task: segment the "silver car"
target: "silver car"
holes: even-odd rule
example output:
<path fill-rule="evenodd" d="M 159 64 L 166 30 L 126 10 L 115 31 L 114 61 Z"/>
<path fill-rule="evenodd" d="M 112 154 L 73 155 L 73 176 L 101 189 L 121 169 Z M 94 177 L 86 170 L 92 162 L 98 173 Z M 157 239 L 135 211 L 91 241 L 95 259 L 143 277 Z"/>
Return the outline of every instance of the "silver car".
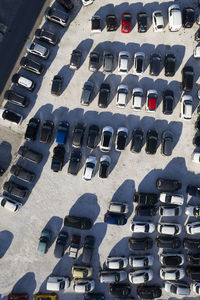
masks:
<path fill-rule="evenodd" d="M 115 283 L 123 281 L 127 279 L 127 273 L 124 271 L 114 270 L 116 271 L 105 270 L 107 271 L 103 271 L 99 272 L 99 281 L 102 283 Z"/>
<path fill-rule="evenodd" d="M 45 59 L 47 59 L 49 55 L 49 49 L 48 49 L 45 47 L 37 43 L 33 42 L 28 42 L 27 45 L 27 52 L 28 52 L 35 55 L 39 56 Z"/>

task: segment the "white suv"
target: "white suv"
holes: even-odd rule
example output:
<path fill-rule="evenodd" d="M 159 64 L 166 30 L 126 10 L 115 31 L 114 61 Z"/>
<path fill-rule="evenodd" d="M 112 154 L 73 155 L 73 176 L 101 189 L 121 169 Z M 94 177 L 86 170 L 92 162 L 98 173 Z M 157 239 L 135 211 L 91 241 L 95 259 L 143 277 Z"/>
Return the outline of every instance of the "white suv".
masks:
<path fill-rule="evenodd" d="M 182 16 L 181 11 L 179 5 L 175 4 L 173 5 L 171 5 L 168 9 L 169 26 L 169 30 L 173 32 L 179 31 L 181 29 L 182 25 Z"/>
<path fill-rule="evenodd" d="M 124 108 L 125 107 L 127 103 L 128 87 L 126 85 L 122 84 L 118 86 L 117 93 L 117 99 L 116 103 L 117 107 L 122 108 Z"/>
<path fill-rule="evenodd" d="M 157 10 L 159 11 L 154 11 L 152 15 L 153 25 L 154 32 L 162 32 L 164 27 L 164 19 L 162 14 L 161 11 Z"/>
<path fill-rule="evenodd" d="M 118 63 L 118 72 L 121 74 L 127 74 L 129 69 L 129 60 L 130 56 L 129 52 L 125 51 L 121 51 L 119 54 Z"/>
<path fill-rule="evenodd" d="M 182 96 L 181 103 L 181 115 L 180 115 L 182 119 L 186 120 L 190 120 L 192 117 L 192 107 L 193 99 L 191 95 L 185 94 Z"/>

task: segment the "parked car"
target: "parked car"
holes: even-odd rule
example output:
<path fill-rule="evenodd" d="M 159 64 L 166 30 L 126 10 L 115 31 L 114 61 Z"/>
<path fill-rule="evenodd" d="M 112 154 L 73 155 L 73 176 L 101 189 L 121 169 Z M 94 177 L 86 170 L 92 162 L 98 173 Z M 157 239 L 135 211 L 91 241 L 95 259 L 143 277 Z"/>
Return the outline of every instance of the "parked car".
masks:
<path fill-rule="evenodd" d="M 110 86 L 110 85 L 106 83 L 102 83 L 100 87 L 100 89 L 98 101 L 98 106 L 101 108 L 107 108 L 107 107 L 109 103 L 110 92 L 111 91 Z"/>
<path fill-rule="evenodd" d="M 152 280 L 153 278 L 153 271 L 150 269 L 142 269 L 140 270 L 132 271 L 128 273 L 129 281 L 133 284 L 142 284 Z"/>
<path fill-rule="evenodd" d="M 9 295 L 8 293 L 7 300 L 27 300 L 29 299 L 29 295 L 26 293 L 10 293 Z"/>
<path fill-rule="evenodd" d="M 70 125 L 69 123 L 65 121 L 61 121 L 58 125 L 57 133 L 56 138 L 56 143 L 61 144 L 59 145 L 64 145 L 66 142 L 69 131 Z"/>
<path fill-rule="evenodd" d="M 69 237 L 67 232 L 63 230 L 62 229 L 59 233 L 57 238 L 55 247 L 54 252 L 54 256 L 57 258 L 62 258 L 65 252 L 65 251 L 67 248 L 68 237 Z"/>
<path fill-rule="evenodd" d="M 95 237 L 91 235 L 89 235 L 85 237 L 83 248 L 82 258 L 82 262 L 87 265 L 90 265 L 91 263 L 92 258 L 95 245 Z"/>
<path fill-rule="evenodd" d="M 190 184 L 188 185 L 187 186 L 186 191 L 190 196 L 199 197 L 200 197 L 200 186 Z"/>
<path fill-rule="evenodd" d="M 192 157 L 192 162 L 199 164 L 200 162 L 200 153 L 198 152 L 193 152 Z M 196 139 L 192 140 L 196 143 Z"/>
<path fill-rule="evenodd" d="M 19 93 L 12 90 L 7 90 L 4 95 L 4 99 L 8 101 L 13 104 L 23 107 L 27 107 L 29 105 L 30 101 L 27 96 L 25 96 Z"/>
<path fill-rule="evenodd" d="M 174 137 L 172 132 L 168 130 L 167 130 L 162 133 L 162 142 L 161 153 L 165 156 L 170 156 L 172 154 L 173 146 Z"/>
<path fill-rule="evenodd" d="M 161 235 L 156 238 L 156 244 L 158 248 L 159 248 L 176 249 L 181 247 L 181 239 L 177 237 L 165 236 L 164 236 Z"/>
<path fill-rule="evenodd" d="M 139 192 L 135 192 L 134 195 L 133 201 L 139 204 L 140 205 L 155 205 L 158 201 L 158 194 L 154 193 L 147 193 Z"/>
<path fill-rule="evenodd" d="M 182 90 L 186 92 L 188 92 L 192 91 L 193 87 L 194 75 L 194 71 L 192 66 L 185 66 L 182 70 Z"/>
<path fill-rule="evenodd" d="M 109 291 L 112 296 L 120 297 L 124 298 L 128 296 L 130 294 L 131 290 L 130 284 L 126 283 L 111 283 L 109 286 Z"/>
<path fill-rule="evenodd" d="M 93 72 L 99 71 L 98 70 L 100 66 L 100 53 L 96 51 L 92 51 L 91 53 L 90 51 L 89 60 L 89 70 Z"/>
<path fill-rule="evenodd" d="M 186 120 L 190 120 L 192 117 L 192 109 L 193 99 L 191 95 L 185 94 L 184 94 L 181 99 L 181 113 L 180 115 L 182 119 Z"/>
<path fill-rule="evenodd" d="M 129 205 L 127 203 L 123 202 L 119 202 L 111 201 L 109 205 L 108 211 L 109 210 L 110 212 L 119 213 L 124 213 L 124 214 L 128 213 L 129 209 Z"/>
<path fill-rule="evenodd" d="M 173 236 L 176 235 L 180 234 L 182 229 L 180 224 L 172 223 L 165 223 L 161 222 L 163 223 L 158 223 L 157 226 L 157 231 L 162 234 L 173 235 Z"/>
<path fill-rule="evenodd" d="M 33 295 L 33 300 L 40 300 L 42 298 L 44 300 L 58 300 L 58 295 L 55 293 L 38 293 Z"/>
<path fill-rule="evenodd" d="M 150 75 L 153 76 L 158 76 L 160 72 L 161 66 L 161 55 L 157 53 L 153 53 L 152 55 L 151 53 L 150 60 Z"/>
<path fill-rule="evenodd" d="M 117 91 L 117 98 L 116 103 L 117 107 L 122 108 L 124 108 L 125 107 L 127 103 L 128 87 L 126 85 L 122 84 L 118 86 Z"/>
<path fill-rule="evenodd" d="M 155 225 L 151 222 L 145 221 L 147 222 L 136 221 L 132 221 L 130 225 L 130 230 L 135 233 L 153 233 L 155 230 Z"/>
<path fill-rule="evenodd" d="M 53 95 L 60 96 L 62 92 L 63 80 L 62 76 L 56 75 L 55 75 L 52 82 L 51 90 L 51 94 Z"/>
<path fill-rule="evenodd" d="M 42 28 L 35 30 L 35 38 L 37 38 L 37 39 L 52 45 L 55 46 L 58 42 L 58 38 L 56 34 L 52 32 Z"/>
<path fill-rule="evenodd" d="M 145 33 L 147 30 L 147 14 L 145 12 L 141 12 L 137 14 L 138 31 L 140 33 Z"/>
<path fill-rule="evenodd" d="M 22 57 L 21 61 L 20 62 L 20 66 L 25 69 L 34 73 L 40 75 L 44 72 L 44 65 L 41 63 L 35 61 L 27 57 Z"/>
<path fill-rule="evenodd" d="M 51 165 L 51 169 L 55 172 L 61 171 L 63 167 L 64 161 L 65 152 L 65 148 L 61 145 L 56 146 L 53 150 L 53 155 Z"/>
<path fill-rule="evenodd" d="M 100 283 L 115 283 L 123 281 L 127 279 L 127 273 L 125 271 L 121 270 L 106 270 L 104 271 L 100 271 L 98 276 L 99 278 Z"/>
<path fill-rule="evenodd" d="M 147 250 L 152 248 L 153 246 L 153 242 L 152 238 L 135 238 L 131 237 L 130 239 L 129 237 L 128 245 L 129 249 L 133 251 L 137 250 L 141 251 L 142 250 Z"/>
<path fill-rule="evenodd" d="M 106 155 L 104 155 L 100 158 L 99 173 L 99 177 L 102 178 L 107 178 L 109 174 L 110 164 L 111 164 L 111 160 L 110 156 Z"/>
<path fill-rule="evenodd" d="M 133 268 L 141 268 L 148 267 L 153 265 L 154 259 L 152 255 L 143 255 L 145 256 L 138 255 L 134 256 L 136 255 L 133 255 L 129 256 L 129 265 Z"/>
<path fill-rule="evenodd" d="M 78 70 L 80 66 L 81 61 L 82 53 L 80 50 L 76 49 L 72 51 L 71 56 L 69 67 L 70 69 L 74 70 Z"/>
<path fill-rule="evenodd" d="M 95 281 L 91 279 L 79 279 L 78 278 L 74 279 L 74 281 L 73 286 L 74 292 L 81 293 L 89 292 L 93 290 L 94 290 L 95 286 Z"/>
<path fill-rule="evenodd" d="M 119 51 L 118 62 L 118 72 L 121 74 L 127 74 L 129 69 L 129 62 L 130 56 L 129 52 L 125 51 L 121 51 L 120 53 Z"/>
<path fill-rule="evenodd" d="M 184 237 L 183 242 L 184 249 L 191 250 L 199 250 L 200 246 L 200 240 L 198 239 L 185 238 Z"/>
<path fill-rule="evenodd" d="M 191 265 L 200 265 L 200 253 L 188 253 L 187 256 L 188 263 Z"/>
<path fill-rule="evenodd" d="M 135 153 L 139 153 L 141 150 L 143 145 L 144 135 L 143 131 L 139 128 L 135 129 L 134 129 L 132 133 L 131 148 L 130 147 L 131 152 Z"/>
<path fill-rule="evenodd" d="M 64 27 L 66 27 L 68 26 L 70 22 L 70 18 L 69 14 L 65 12 L 54 7 L 50 7 L 45 16 L 46 16 L 46 19 L 60 25 Z"/>
<path fill-rule="evenodd" d="M 190 288 L 189 284 L 183 281 L 174 282 L 166 281 L 165 282 L 165 291 L 169 292 L 169 293 L 178 295 L 179 296 L 189 296 L 190 294 Z"/>
<path fill-rule="evenodd" d="M 152 129 L 151 129 L 147 131 L 146 140 L 146 146 L 145 150 L 147 154 L 151 154 L 151 155 L 155 154 L 157 149 L 158 143 L 158 134 L 156 130 Z"/>
<path fill-rule="evenodd" d="M 189 216 L 200 216 L 200 206 L 195 206 L 189 205 L 185 207 L 185 214 Z"/>
<path fill-rule="evenodd" d="M 191 28 L 193 25 L 195 21 L 195 13 L 194 8 L 190 7 L 184 7 L 182 13 L 182 17 L 183 27 L 186 28 Z"/>
<path fill-rule="evenodd" d="M 197 47 L 194 48 L 193 54 L 193 57 L 198 59 L 199 57 L 200 59 L 200 45 L 199 44 L 195 46 Z M 198 35 L 198 32 L 197 33 Z"/>
<path fill-rule="evenodd" d="M 31 183 L 35 180 L 36 176 L 36 174 L 35 173 L 28 170 L 24 168 L 18 164 L 14 165 L 13 164 L 10 170 L 10 173 L 16 177 L 24 181 Z"/>
<path fill-rule="evenodd" d="M 162 295 L 162 290 L 160 286 L 156 285 L 139 285 L 137 288 L 137 295 L 142 299 L 147 299 L 147 300 L 151 299 L 160 298 Z"/>
<path fill-rule="evenodd" d="M 91 219 L 87 217 L 82 217 L 67 215 L 64 219 L 64 226 L 69 227 L 71 227 L 83 230 L 88 230 L 92 228 L 93 223 Z"/>
<path fill-rule="evenodd" d="M 63 7 L 64 7 L 67 12 L 70 11 L 72 11 L 74 7 L 73 1 L 71 0 L 55 0 Z"/>
<path fill-rule="evenodd" d="M 146 111 L 151 112 L 155 112 L 157 107 L 158 93 L 156 90 L 148 90 L 147 93 L 146 109 Z"/>
<path fill-rule="evenodd" d="M 53 276 L 49 276 L 47 280 L 47 282 L 46 289 L 50 291 L 65 291 L 69 288 L 70 284 L 70 278 L 68 277 Z"/>
<path fill-rule="evenodd" d="M 191 235 L 200 233 L 200 222 L 193 222 L 191 223 L 187 223 L 186 226 L 186 231 L 188 234 L 192 234 Z"/>
<path fill-rule="evenodd" d="M 32 141 L 36 140 L 36 137 L 39 130 L 40 123 L 40 119 L 34 117 L 30 119 L 26 129 L 25 136 L 24 136 L 27 141 Z"/>
<path fill-rule="evenodd" d="M 74 258 L 72 259 L 76 259 L 77 257 L 80 246 L 81 237 L 82 236 L 73 234 L 71 238 L 69 249 L 69 257 Z"/>
<path fill-rule="evenodd" d="M 90 103 L 92 98 L 92 94 L 94 90 L 94 83 L 89 81 L 86 81 L 88 82 L 84 82 L 86 83 L 84 84 L 82 93 L 81 98 L 81 104 L 84 105 L 88 106 Z"/>
<path fill-rule="evenodd" d="M 25 159 L 32 161 L 30 162 L 39 163 L 42 161 L 43 157 L 43 155 L 41 153 L 37 152 L 26 146 L 21 146 L 18 151 L 18 154 L 24 158 L 27 158 Z"/>
<path fill-rule="evenodd" d="M 155 216 L 157 213 L 157 207 L 153 206 L 142 206 L 138 205 L 135 209 L 135 215 L 137 216 L 146 217 Z"/>
<path fill-rule="evenodd" d="M 22 123 L 23 117 L 23 116 L 11 110 L 5 109 L 7 108 L 0 108 L 0 117 L 1 119 L 9 121 L 17 125 L 20 125 Z"/>
<path fill-rule="evenodd" d="M 161 193 L 160 196 L 159 200 L 162 202 L 171 204 L 180 205 L 180 206 L 183 205 L 184 201 L 184 199 L 183 195 L 179 194 L 163 193 Z M 169 189 L 173 188 L 173 186 L 170 182 L 169 180 L 169 187 L 167 186 L 166 188 L 164 185 L 163 189 L 166 190 L 164 189 Z M 159 183 L 162 184 L 162 183 L 163 182 Z"/>
<path fill-rule="evenodd" d="M 156 185 L 157 189 L 162 191 L 169 192 L 177 191 L 177 190 L 181 189 L 182 185 L 182 184 L 179 180 L 173 179 L 158 178 L 156 182 Z M 171 201 L 171 199 L 168 201 L 165 200 L 165 203 L 166 202 L 174 204 L 178 204 L 176 203 Z M 164 201 L 160 200 L 163 202 L 164 202 Z"/>
<path fill-rule="evenodd" d="M 175 58 L 174 54 L 170 53 L 168 54 L 167 55 L 166 53 L 164 62 L 165 72 L 165 76 L 172 77 L 175 75 L 176 60 L 176 56 Z"/>
<path fill-rule="evenodd" d="M 45 230 L 42 230 L 39 240 L 39 242 L 37 250 L 40 254 L 46 254 L 50 246 L 52 235 L 52 231 L 48 229 L 43 229 Z"/>
<path fill-rule="evenodd" d="M 105 126 L 102 131 L 101 139 L 100 150 L 104 152 L 109 152 L 111 149 L 112 145 L 112 141 L 114 132 L 113 128 L 109 126 Z"/>
<path fill-rule="evenodd" d="M 107 212 L 104 216 L 104 223 L 114 225 L 125 225 L 127 222 L 127 217 L 123 214 L 111 212 Z"/>
<path fill-rule="evenodd" d="M 137 52 L 136 54 L 135 52 L 134 59 L 134 73 L 138 75 L 142 74 L 144 71 L 145 55 L 143 52 Z"/>
<path fill-rule="evenodd" d="M 116 31 L 118 26 L 117 18 L 116 15 L 112 14 L 110 14 L 106 16 L 106 27 L 108 32 L 111 31 Z"/>
<path fill-rule="evenodd" d="M 68 168 L 68 173 L 73 175 L 77 175 L 80 169 L 81 162 L 82 156 L 81 150 L 77 149 L 71 152 L 70 160 Z"/>
<path fill-rule="evenodd" d="M 174 267 L 172 268 L 178 267 L 183 265 L 185 261 L 184 256 L 183 254 L 179 253 L 170 253 L 166 252 L 168 253 L 162 253 L 160 256 L 160 262 L 163 266 L 168 267 Z"/>
<path fill-rule="evenodd" d="M 192 289 L 195 294 L 200 295 L 200 283 L 197 282 L 192 284 Z"/>
<path fill-rule="evenodd" d="M 92 149 L 96 148 L 97 144 L 98 144 L 99 136 L 99 132 L 100 130 L 98 126 L 96 125 L 91 125 L 89 128 L 88 132 L 87 143 L 87 147 Z"/>
<path fill-rule="evenodd" d="M 40 142 L 43 143 L 49 143 L 47 144 L 51 143 L 54 127 L 54 122 L 50 120 L 48 120 L 44 122 L 41 129 L 40 138 Z"/>
<path fill-rule="evenodd" d="M 162 216 L 180 216 L 182 214 L 182 210 L 181 206 L 175 205 L 171 205 L 171 201 L 170 203 L 169 201 L 170 205 L 164 206 L 160 206 L 159 209 L 159 215 Z"/>
<path fill-rule="evenodd" d="M 132 94 L 133 92 L 133 102 L 132 106 L 133 110 L 138 111 L 140 111 L 142 107 L 143 90 L 142 88 L 141 88 L 134 88 Z"/>
<path fill-rule="evenodd" d="M 95 169 L 97 162 L 97 160 L 95 156 L 88 156 L 88 158 L 86 160 L 85 167 L 83 175 L 83 179 L 87 181 L 91 180 L 95 173 Z"/>
<path fill-rule="evenodd" d="M 116 140 L 115 149 L 119 151 L 125 150 L 126 143 L 128 136 L 128 129 L 125 127 L 120 127 L 117 131 L 117 135 Z"/>
<path fill-rule="evenodd" d="M 36 85 L 34 81 L 17 73 L 12 76 L 12 82 L 16 84 L 16 85 L 26 89 L 30 91 L 31 93 L 34 90 Z"/>
<path fill-rule="evenodd" d="M 162 32 L 164 28 L 164 19 L 161 11 L 157 10 L 158 11 L 154 11 L 152 15 L 153 27 L 154 32 Z"/>
<path fill-rule="evenodd" d="M 94 15 L 93 17 L 92 15 L 91 22 L 91 31 L 94 32 L 101 32 L 101 17 L 98 15 Z"/>
<path fill-rule="evenodd" d="M 163 114 L 167 115 L 171 115 L 173 112 L 174 95 L 173 91 L 171 90 L 165 90 L 163 93 Z"/>
<path fill-rule="evenodd" d="M 72 274 L 73 278 L 86 278 L 91 277 L 93 272 L 93 268 L 88 266 L 84 266 L 75 264 L 72 268 Z"/>
<path fill-rule="evenodd" d="M 50 50 L 45 47 L 37 43 L 33 42 L 28 42 L 27 45 L 27 52 L 32 53 L 30 54 L 36 55 L 42 58 L 46 59 L 48 58 L 50 53 L 49 51 Z"/>
<path fill-rule="evenodd" d="M 1 207 L 5 208 L 10 211 L 12 212 L 16 212 L 19 211 L 22 206 L 22 203 L 19 202 L 15 200 L 11 199 L 6 196 L 0 196 L 0 203 Z"/>
<path fill-rule="evenodd" d="M 128 261 L 127 257 L 123 256 L 117 257 L 111 257 L 109 256 L 106 260 L 105 264 L 107 268 L 116 270 L 120 270 L 126 268 L 128 265 Z"/>
<path fill-rule="evenodd" d="M 3 184 L 3 190 L 11 195 L 15 196 L 19 198 L 23 198 L 27 197 L 28 193 L 29 193 L 29 189 L 24 186 L 18 184 L 11 180 L 8 181 Z"/>
<path fill-rule="evenodd" d="M 174 32 L 179 31 L 181 29 L 182 25 L 182 16 L 181 11 L 179 5 L 175 4 L 168 6 L 168 13 L 169 27 L 169 31 Z"/>
<path fill-rule="evenodd" d="M 127 12 L 123 12 L 125 13 L 122 13 L 121 18 L 121 32 L 124 33 L 130 33 L 131 29 L 131 21 L 132 17 L 131 13 Z"/>
<path fill-rule="evenodd" d="M 83 139 L 84 138 L 85 128 L 84 124 L 80 123 L 78 123 L 75 127 L 73 132 L 72 141 L 72 146 L 79 148 L 82 147 Z"/>

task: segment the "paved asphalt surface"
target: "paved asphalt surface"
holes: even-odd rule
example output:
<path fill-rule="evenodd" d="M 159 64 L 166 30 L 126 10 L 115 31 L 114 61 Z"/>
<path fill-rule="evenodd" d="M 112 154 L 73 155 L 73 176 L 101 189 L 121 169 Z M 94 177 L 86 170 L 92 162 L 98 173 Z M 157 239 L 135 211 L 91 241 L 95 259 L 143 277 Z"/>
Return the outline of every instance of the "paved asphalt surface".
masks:
<path fill-rule="evenodd" d="M 0 0 L 0 23 L 3 23 L 8 26 L 8 31 L 4 39 L 0 45 L 0 64 L 1 68 L 0 77 L 0 94 L 1 94 L 8 78 L 24 45 L 29 35 L 46 0 Z"/>

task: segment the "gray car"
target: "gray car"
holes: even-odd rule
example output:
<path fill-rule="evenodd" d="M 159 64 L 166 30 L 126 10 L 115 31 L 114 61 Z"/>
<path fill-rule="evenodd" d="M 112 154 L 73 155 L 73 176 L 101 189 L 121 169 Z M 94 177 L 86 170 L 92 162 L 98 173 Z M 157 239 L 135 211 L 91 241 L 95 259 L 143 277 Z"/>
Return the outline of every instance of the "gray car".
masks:
<path fill-rule="evenodd" d="M 43 157 L 44 156 L 40 153 L 33 150 L 26 146 L 21 146 L 18 151 L 18 154 L 30 161 L 36 163 L 40 163 Z"/>
<path fill-rule="evenodd" d="M 163 132 L 162 137 L 162 142 L 161 153 L 166 156 L 170 156 L 172 154 L 173 146 L 173 135 L 171 131 L 167 130 Z"/>
<path fill-rule="evenodd" d="M 82 52 L 80 50 L 76 49 L 72 51 L 70 62 L 69 68 L 75 70 L 79 69 L 82 55 Z"/>
<path fill-rule="evenodd" d="M 103 70 L 105 73 L 109 73 L 113 71 L 114 58 L 113 54 L 109 52 L 105 52 L 103 58 Z"/>
<path fill-rule="evenodd" d="M 91 97 L 94 89 L 94 83 L 90 82 L 91 81 L 86 81 L 88 82 L 85 82 L 82 93 L 81 100 L 81 104 L 84 105 L 88 106 L 89 105 L 91 101 Z"/>
<path fill-rule="evenodd" d="M 67 27 L 70 21 L 70 17 L 68 13 L 64 12 L 63 11 L 56 8 L 49 8 L 49 9 L 46 14 L 46 18 L 50 21 L 54 22 L 64 27 Z"/>
<path fill-rule="evenodd" d="M 41 232 L 41 234 L 39 240 L 38 248 L 37 250 L 40 254 L 44 254 L 47 253 L 48 250 L 50 246 L 50 242 L 51 240 L 52 234 L 51 230 L 45 229 Z"/>
<path fill-rule="evenodd" d="M 17 165 L 13 165 L 10 171 L 11 173 L 11 174 L 24 181 L 32 183 L 34 181 L 36 177 L 35 173 L 32 172 L 26 169 L 25 170 L 22 166 L 15 164 Z"/>

